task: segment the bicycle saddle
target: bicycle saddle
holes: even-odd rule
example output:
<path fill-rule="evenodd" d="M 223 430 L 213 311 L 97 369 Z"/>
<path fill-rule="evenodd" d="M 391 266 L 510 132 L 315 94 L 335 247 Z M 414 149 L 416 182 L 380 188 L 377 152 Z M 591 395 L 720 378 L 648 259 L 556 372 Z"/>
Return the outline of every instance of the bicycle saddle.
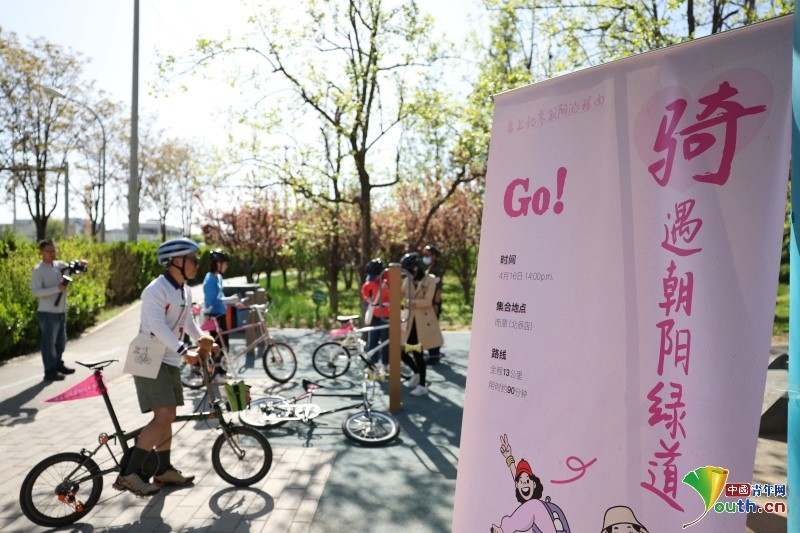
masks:
<path fill-rule="evenodd" d="M 104 368 L 108 366 L 114 362 L 118 362 L 118 360 L 114 359 L 113 360 L 93 361 L 85 361 L 87 362 L 76 361 L 76 363 L 89 369 Z"/>
<path fill-rule="evenodd" d="M 337 320 L 344 323 L 359 318 L 359 315 L 337 315 Z"/>
<path fill-rule="evenodd" d="M 307 392 L 311 392 L 318 389 L 323 388 L 323 386 L 310 381 L 311 380 L 303 379 L 302 382 L 303 389 Z"/>

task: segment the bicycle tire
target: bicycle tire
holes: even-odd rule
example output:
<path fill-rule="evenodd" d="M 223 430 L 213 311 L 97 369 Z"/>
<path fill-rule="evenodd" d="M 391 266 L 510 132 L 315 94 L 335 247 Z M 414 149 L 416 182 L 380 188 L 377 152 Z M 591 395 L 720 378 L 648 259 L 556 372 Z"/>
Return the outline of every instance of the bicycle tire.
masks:
<path fill-rule="evenodd" d="M 281 426 L 285 424 L 288 420 L 280 420 L 283 412 L 279 410 L 262 409 L 262 407 L 275 403 L 284 402 L 285 398 L 278 396 L 268 396 L 252 400 L 246 408 L 239 412 L 239 420 L 246 426 L 256 428 L 273 428 Z"/>
<path fill-rule="evenodd" d="M 197 366 L 186 362 L 184 358 L 181 358 L 181 362 L 179 367 L 180 375 L 180 379 L 183 386 L 192 389 L 199 389 L 204 386 L 202 370 Z"/>
<path fill-rule="evenodd" d="M 271 447 L 266 437 L 257 430 L 252 428 L 239 426 L 229 426 L 216 440 L 212 449 L 212 464 L 215 471 L 222 479 L 232 485 L 239 487 L 250 486 L 264 478 L 270 469 L 272 464 L 273 456 Z"/>
<path fill-rule="evenodd" d="M 78 453 L 60 453 L 45 459 L 32 468 L 25 478 L 21 486 L 19 500 L 22 512 L 31 522 L 44 527 L 62 527 L 73 523 L 86 516 L 98 501 L 101 495 L 103 482 L 99 468 L 93 460 Z M 90 490 L 79 492 L 81 485 L 91 483 Z M 80 494 L 88 494 L 88 498 L 81 503 Z M 73 479 L 88 478 L 82 483 L 76 483 Z"/>
<path fill-rule="evenodd" d="M 312 363 L 316 371 L 323 376 L 329 378 L 336 378 L 346 373 L 349 368 L 351 360 L 351 355 L 348 349 L 337 342 L 330 341 L 322 344 L 317 347 L 313 353 L 312 358 Z"/>
<path fill-rule="evenodd" d="M 384 412 L 371 410 L 370 412 L 364 411 L 357 412 L 347 417 L 342 424 L 342 430 L 347 438 L 360 444 L 368 447 L 381 446 L 387 444 L 395 439 L 399 434 L 400 428 L 399 423 L 393 415 Z"/>
<path fill-rule="evenodd" d="M 292 379 L 297 370 L 297 359 L 293 350 L 288 344 L 281 342 L 274 342 L 266 348 L 262 356 L 262 361 L 265 371 L 270 378 L 279 383 L 285 383 Z"/>

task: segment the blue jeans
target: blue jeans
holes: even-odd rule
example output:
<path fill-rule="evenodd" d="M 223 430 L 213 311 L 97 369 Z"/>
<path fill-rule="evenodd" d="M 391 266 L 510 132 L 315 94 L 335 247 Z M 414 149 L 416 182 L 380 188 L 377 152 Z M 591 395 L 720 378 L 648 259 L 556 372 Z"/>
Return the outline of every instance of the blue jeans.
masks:
<path fill-rule="evenodd" d="M 383 342 L 389 340 L 389 327 L 377 330 L 368 331 L 367 351 L 371 350 Z M 382 365 L 389 365 L 389 354 L 388 343 L 380 349 L 380 351 L 373 354 L 370 359 L 372 363 L 378 363 L 378 355 L 380 352 L 381 358 Z M 380 317 L 373 317 L 370 326 L 379 326 L 388 324 L 388 320 Z"/>
<path fill-rule="evenodd" d="M 66 322 L 64 313 L 55 313 L 37 312 L 41 330 L 40 345 L 45 373 L 55 372 L 62 366 L 62 355 L 64 351 L 66 342 Z"/>

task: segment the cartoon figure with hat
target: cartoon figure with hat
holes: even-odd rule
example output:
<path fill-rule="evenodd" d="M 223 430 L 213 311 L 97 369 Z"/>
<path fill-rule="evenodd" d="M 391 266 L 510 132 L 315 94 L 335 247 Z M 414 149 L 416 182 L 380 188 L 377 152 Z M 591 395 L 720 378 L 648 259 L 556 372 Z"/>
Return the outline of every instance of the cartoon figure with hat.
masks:
<path fill-rule="evenodd" d="M 639 522 L 630 508 L 626 506 L 616 506 L 608 509 L 605 513 L 603 527 L 600 533 L 649 533 L 645 526 Z"/>
<path fill-rule="evenodd" d="M 515 495 L 520 504 L 512 514 L 503 517 L 499 526 L 492 524 L 490 533 L 508 533 L 533 531 L 537 533 L 569 533 L 570 529 L 562 510 L 556 505 L 551 502 L 549 496 L 543 502 L 541 498 L 544 488 L 540 478 L 535 475 L 529 462 L 522 458 L 517 464 L 511 452 L 507 434 L 500 437 L 501 445 L 500 450 L 510 471 L 515 484 Z"/>

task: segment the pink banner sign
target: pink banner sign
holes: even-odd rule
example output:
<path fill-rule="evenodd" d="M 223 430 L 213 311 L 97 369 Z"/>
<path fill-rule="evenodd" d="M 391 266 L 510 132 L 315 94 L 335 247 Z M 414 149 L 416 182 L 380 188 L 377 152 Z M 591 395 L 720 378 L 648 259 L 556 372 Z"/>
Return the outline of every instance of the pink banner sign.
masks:
<path fill-rule="evenodd" d="M 45 402 L 61 402 L 82 399 L 96 396 L 100 396 L 102 392 L 94 376 L 90 376 L 61 394 L 45 400 Z M 103 376 L 103 384 L 106 385 L 105 378 Z"/>
<path fill-rule="evenodd" d="M 792 19 L 787 17 L 608 64 L 496 96 L 483 220 L 453 525 L 452 531 L 529 532 L 556 533 L 621 531 L 676 532 L 686 527 L 698 532 L 743 531 L 748 507 L 723 488 L 751 482 L 772 331 L 789 172 Z"/>

